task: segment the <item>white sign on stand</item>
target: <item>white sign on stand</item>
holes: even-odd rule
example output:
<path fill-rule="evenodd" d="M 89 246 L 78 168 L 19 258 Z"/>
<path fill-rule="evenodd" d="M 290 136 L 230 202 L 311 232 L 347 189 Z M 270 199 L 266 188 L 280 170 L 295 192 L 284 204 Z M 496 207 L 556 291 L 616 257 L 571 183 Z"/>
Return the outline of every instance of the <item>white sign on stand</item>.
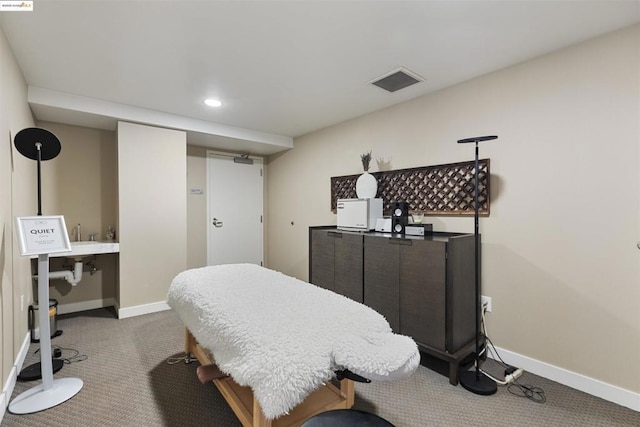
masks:
<path fill-rule="evenodd" d="M 53 379 L 53 370 L 51 354 L 51 335 L 49 317 L 49 311 L 41 307 L 48 307 L 49 295 L 49 253 L 70 252 L 71 246 L 68 236 L 64 216 L 55 216 L 16 217 L 16 221 L 22 256 L 38 255 L 38 300 L 41 306 L 39 311 L 41 372 L 42 384 L 34 386 L 13 399 L 9 405 L 9 411 L 16 414 L 24 414 L 38 412 L 59 405 L 77 394 L 83 388 L 83 380 L 76 378 Z"/>
<path fill-rule="evenodd" d="M 62 214 L 57 216 L 40 216 L 18 217 L 16 219 L 21 252 L 22 256 L 30 255 L 47 254 L 71 251 L 71 246 L 67 231 L 66 225 Z"/>

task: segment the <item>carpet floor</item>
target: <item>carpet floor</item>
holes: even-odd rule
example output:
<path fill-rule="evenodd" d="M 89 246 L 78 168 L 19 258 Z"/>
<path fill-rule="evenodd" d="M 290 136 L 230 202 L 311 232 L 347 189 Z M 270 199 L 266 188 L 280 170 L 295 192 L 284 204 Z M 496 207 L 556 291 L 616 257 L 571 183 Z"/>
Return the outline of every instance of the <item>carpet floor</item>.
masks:
<path fill-rule="evenodd" d="M 68 401 L 50 409 L 33 414 L 15 415 L 7 410 L 0 427 L 26 427 L 59 426 L 69 427 L 178 426 L 205 426 L 238 427 L 240 423 L 213 384 L 201 384 L 195 375 L 197 363 L 168 363 L 169 359 L 183 357 L 184 327 L 173 310 L 118 320 L 110 308 L 58 316 L 57 326 L 64 333 L 52 340 L 52 345 L 62 349 L 62 357 L 66 362 L 62 370 L 55 374 L 54 379 L 68 377 L 80 378 L 84 383 L 82 390 Z M 446 377 L 420 365 L 415 374 L 404 380 L 388 383 L 356 384 L 355 408 L 377 414 L 399 427 L 446 426 L 640 426 L 640 413 L 528 373 L 522 376 L 518 382 L 543 389 L 546 400 L 543 404 L 518 395 L 502 386 L 494 396 L 477 396 L 460 387 L 451 386 Z M 39 361 L 39 344 L 31 344 L 24 367 Z M 41 381 L 19 382 L 15 386 L 12 399 Z"/>

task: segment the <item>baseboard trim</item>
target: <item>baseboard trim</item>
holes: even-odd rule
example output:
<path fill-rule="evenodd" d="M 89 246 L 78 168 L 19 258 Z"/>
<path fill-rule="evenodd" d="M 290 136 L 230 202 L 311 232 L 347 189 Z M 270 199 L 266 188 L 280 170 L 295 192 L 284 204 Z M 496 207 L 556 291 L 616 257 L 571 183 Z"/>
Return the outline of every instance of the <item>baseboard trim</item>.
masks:
<path fill-rule="evenodd" d="M 0 423 L 1 423 L 8 407 L 12 393 L 16 383 L 17 375 L 17 371 L 14 365 L 9 372 L 9 376 L 6 383 L 0 396 Z"/>
<path fill-rule="evenodd" d="M 24 339 L 19 352 L 17 356 L 15 366 L 18 372 L 21 371 L 28 352 L 31 341 L 31 337 L 30 332 L 27 332 Z M 17 379 L 17 374 L 16 377 Z"/>
<path fill-rule="evenodd" d="M 507 364 L 521 368 L 529 372 L 578 390 L 631 409 L 640 412 L 640 394 L 608 383 L 543 362 L 502 348 L 495 347 L 500 356 Z"/>
<path fill-rule="evenodd" d="M 98 299 L 74 303 L 60 304 L 58 305 L 57 312 L 59 314 L 63 314 L 74 313 L 83 311 L 96 309 L 106 307 L 115 306 L 115 298 L 107 298 L 105 299 Z"/>
<path fill-rule="evenodd" d="M 9 373 L 9 375 L 2 391 L 0 394 L 0 424 L 4 416 L 9 405 L 10 401 L 17 379 L 18 374 L 21 370 L 29 349 L 30 341 L 30 333 L 27 333 L 20 349 L 17 355 L 16 360 Z"/>
<path fill-rule="evenodd" d="M 163 311 L 172 309 L 165 301 L 160 301 L 160 302 L 145 304 L 137 306 L 122 308 L 117 305 L 115 305 L 119 320 L 122 319 L 131 317 Z"/>

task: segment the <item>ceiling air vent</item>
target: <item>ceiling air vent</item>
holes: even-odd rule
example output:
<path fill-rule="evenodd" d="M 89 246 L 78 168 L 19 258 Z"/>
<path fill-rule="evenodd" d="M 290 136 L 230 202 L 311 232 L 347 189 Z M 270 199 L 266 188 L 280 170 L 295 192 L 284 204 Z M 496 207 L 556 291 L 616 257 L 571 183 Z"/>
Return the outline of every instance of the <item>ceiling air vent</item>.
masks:
<path fill-rule="evenodd" d="M 372 84 L 390 92 L 394 92 L 417 83 L 424 81 L 424 79 L 416 74 L 406 69 L 401 67 L 371 81 Z"/>

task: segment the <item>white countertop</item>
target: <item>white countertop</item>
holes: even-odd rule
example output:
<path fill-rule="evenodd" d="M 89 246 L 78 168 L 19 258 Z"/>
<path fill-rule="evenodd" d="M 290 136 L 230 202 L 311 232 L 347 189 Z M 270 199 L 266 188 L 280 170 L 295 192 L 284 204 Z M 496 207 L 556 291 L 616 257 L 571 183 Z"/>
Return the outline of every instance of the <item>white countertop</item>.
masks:
<path fill-rule="evenodd" d="M 72 250 L 69 252 L 61 252 L 50 254 L 50 257 L 63 257 L 72 258 L 82 256 L 86 256 L 98 254 L 115 253 L 119 253 L 119 243 L 115 242 L 85 241 L 72 241 L 71 246 Z M 37 258 L 37 254 L 36 256 L 32 256 L 32 258 Z"/>

